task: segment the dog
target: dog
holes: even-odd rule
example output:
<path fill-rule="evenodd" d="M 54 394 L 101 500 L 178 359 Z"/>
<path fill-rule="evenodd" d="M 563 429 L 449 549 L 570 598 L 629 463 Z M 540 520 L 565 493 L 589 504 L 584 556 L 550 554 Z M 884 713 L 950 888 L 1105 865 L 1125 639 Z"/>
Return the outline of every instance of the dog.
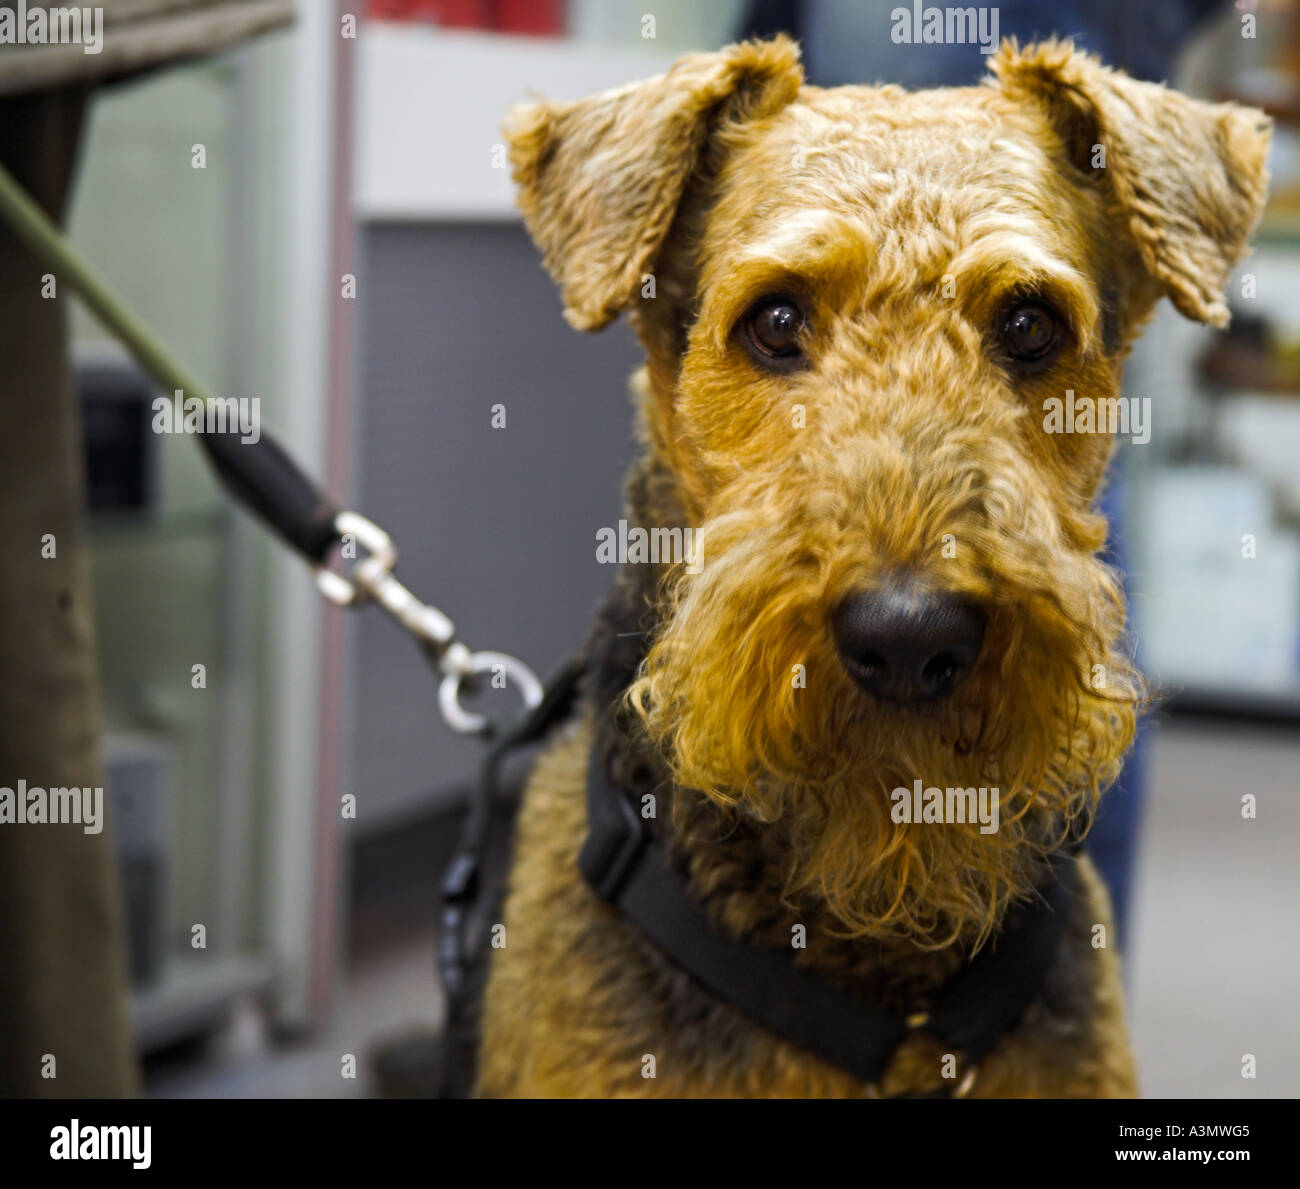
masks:
<path fill-rule="evenodd" d="M 503 919 L 483 999 L 476 1091 L 482 1096 L 1132 1096 L 1138 1091 L 1106 892 L 1085 854 L 1068 860 L 1120 766 L 1150 696 L 1133 662 L 1120 577 L 1100 559 L 1108 528 L 1094 507 L 1115 435 L 1052 430 L 1051 401 L 1110 401 L 1121 393 L 1122 361 L 1161 296 L 1197 322 L 1226 325 L 1225 287 L 1264 205 L 1269 121 L 1259 110 L 1202 102 L 1122 75 L 1063 41 L 1001 45 L 981 86 L 910 92 L 891 86 L 805 86 L 796 44 L 780 38 L 683 58 L 664 75 L 574 102 L 525 104 L 507 117 L 509 154 L 523 215 L 576 329 L 593 332 L 629 310 L 646 357 L 633 381 L 643 450 L 628 480 L 628 522 L 653 531 L 694 530 L 694 555 L 626 563 L 588 641 L 580 709 L 542 754 L 523 794 Z M 698 979 L 580 873 L 592 772 L 628 794 L 691 904 L 727 946 L 782 956 L 799 974 L 908 1025 L 874 1079 L 771 1028 Z M 974 1061 L 927 1028 L 928 1006 L 967 967 L 1009 943 L 1007 922 L 1043 897 L 1063 861 L 1075 870 L 1070 896 L 1050 914 L 1060 935 L 1027 1003 Z M 792 1031 L 816 1024 L 799 1005 Z"/>

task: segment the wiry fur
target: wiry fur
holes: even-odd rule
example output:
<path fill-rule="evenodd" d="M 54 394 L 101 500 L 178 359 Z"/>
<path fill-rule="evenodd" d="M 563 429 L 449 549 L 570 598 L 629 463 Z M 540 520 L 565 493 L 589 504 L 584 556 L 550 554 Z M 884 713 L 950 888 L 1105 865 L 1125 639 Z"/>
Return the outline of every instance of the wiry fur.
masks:
<path fill-rule="evenodd" d="M 798 959 L 898 1010 L 913 1010 L 996 931 L 1010 903 L 1035 893 L 1047 852 L 1084 831 L 1131 741 L 1145 689 L 1129 658 L 1119 578 L 1098 559 L 1107 527 L 1092 507 L 1112 444 L 1107 435 L 1044 433 L 1043 401 L 1072 387 L 1080 398 L 1116 396 L 1127 349 L 1162 293 L 1190 316 L 1221 325 L 1224 282 L 1262 208 L 1267 125 L 1259 112 L 1207 104 L 1116 74 L 1063 43 L 1001 48 L 986 86 L 908 94 L 894 87 L 803 87 L 794 45 L 781 39 L 688 58 L 663 77 L 572 104 L 532 106 L 512 117 L 511 149 L 523 212 L 579 328 L 594 329 L 631 305 L 648 359 L 637 386 L 647 454 L 629 489 L 636 524 L 698 528 L 703 546 L 699 567 L 628 567 L 595 633 L 585 721 L 544 760 L 526 795 L 506 916 L 509 945 L 496 956 L 486 1002 L 481 1088 L 484 1093 L 861 1094 L 852 1079 L 759 1030 L 689 981 L 583 886 L 574 861 L 584 828 L 583 786 L 590 739 L 623 784 L 667 801 L 656 827 L 699 899 L 723 926 L 757 944 L 788 945 L 792 924 L 806 925 L 810 946 Z M 1092 926 L 1109 921 L 1105 893 L 1087 868 L 1086 889 L 1042 998 L 979 1071 L 979 1094 L 1123 1094 L 1135 1091 L 1114 957 L 1091 946 Z M 901 570 L 980 603 L 990 618 L 978 665 L 948 702 L 900 710 L 862 694 L 838 661 L 828 620 L 840 600 Z M 796 293 L 809 308 L 808 370 L 776 375 L 753 364 L 732 332 L 746 308 L 770 293 Z M 999 355 L 992 326 L 1015 294 L 1048 297 L 1071 326 L 1065 352 L 1045 373 L 1022 376 Z M 921 778 L 927 785 L 1000 788 L 1002 827 L 893 823 L 888 792 Z M 922 1090 L 938 1081 L 936 1046 L 917 1035 L 897 1056 L 883 1091 Z M 658 1055 L 657 1079 L 641 1078 L 642 1054 Z M 637 297 L 651 271 L 656 297 Z"/>

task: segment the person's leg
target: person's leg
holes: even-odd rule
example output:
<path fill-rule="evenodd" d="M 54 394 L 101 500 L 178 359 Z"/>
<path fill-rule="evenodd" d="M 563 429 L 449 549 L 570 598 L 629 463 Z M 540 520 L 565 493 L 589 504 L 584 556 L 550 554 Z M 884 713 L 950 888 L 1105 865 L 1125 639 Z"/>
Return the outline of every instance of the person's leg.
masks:
<path fill-rule="evenodd" d="M 1123 952 L 1132 952 L 1132 893 L 1146 788 L 1146 725 L 1140 725 L 1136 739 L 1119 780 L 1103 797 L 1098 814 L 1087 840 L 1086 848 L 1111 896 L 1116 934 L 1114 945 Z"/>
<path fill-rule="evenodd" d="M 1123 951 L 1131 949 L 1131 901 L 1138 840 L 1145 798 L 1145 748 L 1147 729 L 1144 719 L 1139 725 L 1136 739 L 1118 781 L 1102 798 L 1096 819 L 1087 839 L 1087 849 L 1110 893 L 1117 936 L 1114 944 Z M 1110 537 L 1106 552 L 1106 559 L 1125 576 L 1127 593 L 1128 558 L 1125 527 L 1124 484 L 1121 468 L 1116 464 L 1101 500 L 1101 508 L 1110 521 Z M 1129 616 L 1133 614 L 1129 598 Z"/>

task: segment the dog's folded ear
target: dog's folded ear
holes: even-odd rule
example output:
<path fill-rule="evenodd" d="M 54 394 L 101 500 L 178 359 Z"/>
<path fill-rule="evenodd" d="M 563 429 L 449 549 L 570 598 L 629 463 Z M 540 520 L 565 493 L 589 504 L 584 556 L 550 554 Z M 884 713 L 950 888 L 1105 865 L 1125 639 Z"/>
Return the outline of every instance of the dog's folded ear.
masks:
<path fill-rule="evenodd" d="M 578 329 L 599 330 L 633 300 L 665 239 L 687 183 L 710 140 L 725 135 L 726 125 L 769 115 L 793 100 L 803 80 L 797 45 L 780 36 L 772 41 L 740 43 L 719 52 L 686 56 L 663 75 L 569 103 L 528 103 L 512 108 L 505 127 L 521 211 L 548 269 L 561 287 L 567 320 Z"/>
<path fill-rule="evenodd" d="M 1228 103 L 1214 104 L 1186 97 L 1159 84 L 1138 81 L 1103 66 L 1095 57 L 1075 50 L 1069 42 L 1050 41 L 1021 48 L 1012 41 L 1003 44 L 991 66 L 1007 96 L 1043 107 L 1075 166 L 1106 188 L 1122 233 L 1130 237 L 1146 271 L 1185 316 L 1222 328 L 1229 318 L 1224 290 L 1230 270 L 1246 252 L 1247 240 L 1262 212 L 1267 190 L 1266 158 L 1272 121 L 1260 110 Z"/>

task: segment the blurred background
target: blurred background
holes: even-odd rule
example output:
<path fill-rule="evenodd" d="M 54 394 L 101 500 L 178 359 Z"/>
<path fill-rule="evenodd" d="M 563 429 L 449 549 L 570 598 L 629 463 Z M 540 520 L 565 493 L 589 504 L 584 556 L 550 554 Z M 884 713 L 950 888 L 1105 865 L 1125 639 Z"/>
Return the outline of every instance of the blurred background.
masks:
<path fill-rule="evenodd" d="M 264 422 L 343 505 L 360 510 L 394 535 L 404 582 L 448 613 L 471 646 L 511 651 L 545 676 L 576 650 L 613 572 L 594 560 L 595 530 L 617 522 L 632 447 L 626 381 L 637 355 L 625 325 L 588 338 L 571 332 L 514 209 L 498 126 L 508 104 L 531 93 L 568 98 L 662 71 L 679 53 L 722 46 L 757 17 L 741 0 L 394 0 L 192 4 L 136 1 L 105 5 L 109 48 L 115 21 L 217 21 L 78 83 L 87 92 L 63 222 L 75 244 L 216 395 L 260 398 Z M 152 387 L 113 339 L 72 301 L 70 339 L 104 771 L 129 969 L 129 1037 L 149 1095 L 329 1096 L 401 1093 L 402 1056 L 435 1030 L 441 1010 L 433 960 L 437 880 L 479 752 L 440 723 L 434 675 L 411 642 L 379 612 L 350 616 L 322 608 L 308 572 L 222 495 L 193 441 L 150 432 Z M 1152 439 L 1120 448 L 1131 593 L 1143 662 L 1165 697 L 1145 744 L 1133 900 L 1123 942 L 1144 1091 L 1154 1096 L 1300 1095 L 1299 799 L 1300 769 L 1300 21 L 1294 4 L 1210 5 L 1178 50 L 1170 80 L 1194 94 L 1254 102 L 1275 116 L 1272 197 L 1252 255 L 1231 282 L 1232 330 L 1215 334 L 1162 309 L 1128 368 L 1124 394 L 1152 399 Z M 0 108 L 53 83 L 22 72 L 20 47 L 0 46 Z M 874 41 L 889 42 L 889 4 L 853 6 Z M 9 409 L 35 399 L 0 359 L 0 388 Z M 1242 1078 L 1243 1054 L 1257 1056 L 1257 1077 Z M 507 429 L 492 428 L 493 405 L 505 405 Z M 242 21 L 228 48 L 214 30 Z M 1258 815 L 1243 818 L 1242 795 L 1255 795 Z M 338 810 L 354 794 L 355 820 Z"/>

